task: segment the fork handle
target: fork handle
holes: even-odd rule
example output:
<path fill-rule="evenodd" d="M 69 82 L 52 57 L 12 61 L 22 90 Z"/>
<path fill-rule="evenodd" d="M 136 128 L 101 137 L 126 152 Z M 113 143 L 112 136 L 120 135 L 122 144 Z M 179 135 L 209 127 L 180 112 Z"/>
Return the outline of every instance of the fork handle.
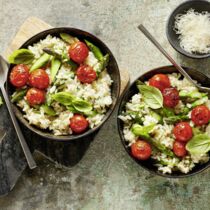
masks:
<path fill-rule="evenodd" d="M 9 98 L 5 89 L 3 85 L 1 87 L 2 94 L 4 98 L 8 110 L 13 123 L 15 129 L 20 142 L 22 148 L 28 164 L 30 169 L 33 169 L 37 167 L 37 166 L 32 155 L 30 150 L 28 146 L 21 130 L 16 118 L 12 109 L 12 107 Z"/>
<path fill-rule="evenodd" d="M 198 86 L 197 83 L 195 83 L 186 71 L 171 57 L 164 49 L 159 43 L 150 33 L 141 23 L 138 27 L 139 30 L 153 43 L 160 52 L 162 52 L 163 55 L 175 66 L 180 73 L 196 86 Z"/>

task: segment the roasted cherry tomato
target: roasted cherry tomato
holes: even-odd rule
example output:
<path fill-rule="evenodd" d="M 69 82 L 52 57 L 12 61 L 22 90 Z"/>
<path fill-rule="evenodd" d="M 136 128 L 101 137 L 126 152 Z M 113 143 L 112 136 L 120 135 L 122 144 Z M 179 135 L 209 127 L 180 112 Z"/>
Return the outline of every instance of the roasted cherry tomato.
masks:
<path fill-rule="evenodd" d="M 170 81 L 167 75 L 163 74 L 157 74 L 155 75 L 151 78 L 149 80 L 149 85 L 152 86 L 156 87 L 157 88 L 162 92 L 165 88 L 169 88 L 171 86 Z"/>
<path fill-rule="evenodd" d="M 44 89 L 48 88 L 50 81 L 49 77 L 45 70 L 41 69 L 36 69 L 38 70 L 35 70 L 30 74 L 29 79 L 29 85 L 33 87 L 39 88 L 40 89 Z"/>
<path fill-rule="evenodd" d="M 162 93 L 163 96 L 163 100 L 164 106 L 171 108 L 174 108 L 179 102 L 179 93 L 177 89 L 175 88 L 165 88 Z"/>
<path fill-rule="evenodd" d="M 78 79 L 83 83 L 91 83 L 95 80 L 97 76 L 95 70 L 94 72 L 93 68 L 87 65 L 82 65 L 77 69 L 76 74 Z"/>
<path fill-rule="evenodd" d="M 132 156 L 133 156 L 139 160 L 146 160 L 150 158 L 152 151 L 150 144 L 145 141 L 141 140 L 137 140 L 136 142 L 131 145 L 131 150 Z"/>
<path fill-rule="evenodd" d="M 184 157 L 187 153 L 187 151 L 185 147 L 186 143 L 178 141 L 175 141 L 173 145 L 173 151 L 176 156 L 180 157 Z"/>
<path fill-rule="evenodd" d="M 192 138 L 193 134 L 192 128 L 191 127 L 188 122 L 182 122 L 178 123 L 175 127 L 174 126 L 173 133 L 177 141 L 179 141 L 186 142 Z"/>
<path fill-rule="evenodd" d="M 86 118 L 82 115 L 78 114 L 74 114 L 74 115 L 70 120 L 70 128 L 71 128 L 73 132 L 78 134 L 82 133 L 88 128 L 89 124 Z"/>
<path fill-rule="evenodd" d="M 27 84 L 29 77 L 29 67 L 28 69 L 27 65 L 21 64 L 17 64 L 19 65 L 14 66 L 11 71 L 10 76 L 10 81 L 14 86 L 19 88 L 25 86 Z"/>
<path fill-rule="evenodd" d="M 195 125 L 199 126 L 204 125 L 208 123 L 210 118 L 210 113 L 208 107 L 204 106 L 206 105 L 201 105 L 199 106 L 198 106 L 194 108 L 193 109 L 191 113 L 191 117 L 192 121 L 196 124 Z"/>
<path fill-rule="evenodd" d="M 79 41 L 75 43 L 69 48 L 68 54 L 69 52 L 69 56 L 74 62 L 75 60 L 75 62 L 80 64 L 84 62 L 84 61 L 87 57 L 89 52 L 88 48 L 85 43 Z"/>
<path fill-rule="evenodd" d="M 26 95 L 26 99 L 31 106 L 37 105 L 41 104 L 45 102 L 45 92 L 42 90 L 40 90 L 36 88 L 31 88 L 27 91 Z"/>

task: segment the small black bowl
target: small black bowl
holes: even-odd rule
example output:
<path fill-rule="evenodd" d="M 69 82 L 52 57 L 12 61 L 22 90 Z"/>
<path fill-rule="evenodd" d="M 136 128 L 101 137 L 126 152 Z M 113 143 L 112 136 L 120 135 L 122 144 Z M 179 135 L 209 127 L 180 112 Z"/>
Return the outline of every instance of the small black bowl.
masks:
<path fill-rule="evenodd" d="M 178 38 L 179 36 L 174 30 L 175 17 L 179 14 L 184 14 L 191 8 L 198 12 L 203 12 L 205 11 L 210 12 L 210 2 L 209 2 L 205 0 L 189 0 L 179 5 L 171 14 L 167 22 L 166 29 L 166 33 L 168 40 L 174 49 L 176 50 L 187 57 L 200 59 L 210 57 L 210 53 L 206 54 L 193 53 L 193 54 L 187 52 L 183 49 L 181 48 L 180 43 Z"/>
<path fill-rule="evenodd" d="M 174 172 L 171 174 L 163 174 L 156 169 L 158 168 L 154 166 L 154 162 L 151 158 L 145 161 L 141 161 L 134 158 L 131 154 L 130 147 L 127 146 L 127 143 L 124 137 L 123 130 L 123 121 L 118 118 L 117 121 L 118 127 L 118 131 L 120 135 L 121 141 L 125 149 L 128 154 L 137 164 L 153 174 L 171 178 L 179 178 L 191 176 L 196 174 L 206 169 L 210 166 L 210 159 L 207 163 L 200 165 L 199 164 L 194 167 L 193 170 L 186 174 L 184 174 L 180 172 Z M 130 100 L 133 95 L 139 92 L 136 86 L 136 81 L 139 80 L 143 82 L 146 81 L 156 74 L 161 73 L 166 74 L 170 74 L 175 72 L 177 73 L 176 67 L 172 66 L 164 66 L 149 71 L 144 74 L 135 80 L 130 86 L 124 93 L 120 101 L 120 103 L 118 111 L 118 116 L 120 115 L 125 108 L 125 104 Z M 184 68 L 194 80 L 197 80 L 200 84 L 205 85 L 206 85 L 210 82 L 209 81 L 205 75 L 196 70 L 194 70 L 190 68 Z"/>
<path fill-rule="evenodd" d="M 29 124 L 27 120 L 23 116 L 23 112 L 15 105 L 13 105 L 13 109 L 15 114 L 19 121 L 25 125 L 29 129 L 33 132 L 45 138 L 60 141 L 67 141 L 74 140 L 87 137 L 97 131 L 101 127 L 104 122 L 108 120 L 116 105 L 119 96 L 120 88 L 120 74 L 118 66 L 116 61 L 112 53 L 106 45 L 99 39 L 93 35 L 85 31 L 80 30 L 75 28 L 62 27 L 60 28 L 54 28 L 47 30 L 41 32 L 32 37 L 23 44 L 20 48 L 27 48 L 28 46 L 38 42 L 43 39 L 48 35 L 59 37 L 59 33 L 67 33 L 73 36 L 77 37 L 81 40 L 87 39 L 89 40 L 100 48 L 103 54 L 110 54 L 110 60 L 108 65 L 107 70 L 113 81 L 111 89 L 111 94 L 113 102 L 109 109 L 108 109 L 106 114 L 102 121 L 99 125 L 92 129 L 87 130 L 85 133 L 79 134 L 75 134 L 63 136 L 54 136 L 51 132 L 37 128 L 37 127 Z M 10 65 L 8 74 L 8 78 L 6 86 L 10 97 L 14 91 L 14 87 L 10 84 L 9 79 L 9 75 L 11 70 L 14 65 Z"/>

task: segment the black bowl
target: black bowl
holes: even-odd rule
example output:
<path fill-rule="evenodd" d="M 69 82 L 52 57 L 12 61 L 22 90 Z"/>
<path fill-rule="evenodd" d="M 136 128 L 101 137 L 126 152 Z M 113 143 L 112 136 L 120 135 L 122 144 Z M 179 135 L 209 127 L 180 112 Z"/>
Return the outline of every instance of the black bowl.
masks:
<path fill-rule="evenodd" d="M 179 39 L 177 38 L 179 37 L 174 30 L 175 17 L 179 14 L 184 14 L 191 8 L 198 12 L 202 12 L 205 11 L 210 12 L 210 2 L 209 2 L 205 0 L 189 0 L 179 5 L 171 14 L 167 22 L 166 29 L 166 33 L 168 40 L 174 49 L 181 53 L 182 54 L 191 58 L 198 58 L 196 59 L 206 58 L 210 56 L 210 53 L 206 54 L 201 54 L 197 53 L 193 54 L 187 52 L 183 49 L 181 48 Z"/>
<path fill-rule="evenodd" d="M 108 53 L 110 56 L 110 60 L 107 68 L 108 72 L 111 77 L 113 81 L 113 83 L 111 89 L 111 94 L 113 101 L 112 105 L 111 106 L 107 111 L 107 112 L 100 125 L 99 125 L 92 129 L 87 130 L 85 133 L 81 134 L 77 134 L 62 136 L 56 136 L 51 133 L 51 132 L 40 129 L 35 126 L 29 124 L 27 120 L 23 117 L 23 113 L 21 111 L 18 107 L 14 105 L 13 108 L 16 116 L 19 120 L 22 123 L 29 129 L 42 137 L 54 140 L 65 141 L 73 140 L 86 137 L 98 130 L 107 119 L 109 118 L 115 107 L 119 96 L 120 86 L 120 75 L 117 63 L 112 53 L 106 45 L 99 39 L 93 35 L 85 31 L 73 28 L 63 27 L 61 28 L 54 28 L 47 30 L 44 31 L 37 34 L 25 42 L 20 48 L 26 48 L 30 45 L 32 45 L 40 40 L 45 38 L 49 34 L 53 36 L 59 37 L 60 32 L 61 33 L 68 33 L 79 38 L 81 40 L 87 39 L 99 47 L 104 54 Z M 14 88 L 12 86 L 8 81 L 7 83 L 7 90 L 10 97 L 13 92 L 14 92 Z M 9 70 L 8 77 L 11 70 L 13 66 L 14 65 L 10 65 Z"/>
<path fill-rule="evenodd" d="M 149 159 L 145 161 L 141 161 L 136 159 L 131 155 L 130 148 L 128 147 L 123 134 L 123 121 L 118 118 L 117 121 L 118 127 L 118 131 L 120 135 L 121 141 L 126 151 L 131 158 L 139 165 L 148 171 L 154 174 L 159 175 L 164 177 L 175 178 L 187 177 L 193 175 L 194 175 L 204 170 L 210 166 L 210 161 L 204 164 L 200 165 L 199 164 L 194 167 L 193 170 L 186 174 L 184 174 L 180 172 L 174 172 L 171 174 L 163 174 L 156 169 L 158 168 L 153 165 L 154 161 L 151 159 Z M 137 80 L 146 81 L 154 75 L 158 73 L 163 73 L 165 74 L 177 72 L 176 68 L 173 66 L 163 66 L 165 67 L 160 67 L 149 71 L 144 74 L 134 81 L 130 86 L 124 93 L 120 101 L 120 103 L 118 111 L 118 116 L 120 115 L 125 108 L 125 104 L 130 100 L 133 95 L 139 92 L 136 86 L 136 82 Z M 187 71 L 193 79 L 197 80 L 200 84 L 205 85 L 209 84 L 208 83 L 206 76 L 198 71 L 194 70 L 190 68 L 183 68 L 187 70 Z"/>

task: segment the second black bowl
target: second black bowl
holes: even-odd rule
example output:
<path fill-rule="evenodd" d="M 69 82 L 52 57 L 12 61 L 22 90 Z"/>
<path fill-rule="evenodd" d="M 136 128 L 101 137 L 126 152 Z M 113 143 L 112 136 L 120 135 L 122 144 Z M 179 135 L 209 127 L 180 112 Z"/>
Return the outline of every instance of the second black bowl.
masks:
<path fill-rule="evenodd" d="M 163 174 L 156 169 L 158 168 L 154 166 L 154 162 L 151 158 L 145 161 L 141 161 L 134 158 L 131 154 L 130 147 L 127 146 L 127 143 L 124 137 L 123 130 L 123 121 L 118 118 L 117 121 L 119 134 L 120 134 L 121 141 L 128 155 L 140 166 L 152 173 L 158 175 L 165 177 L 176 178 L 186 177 L 189 176 L 194 175 L 204 170 L 210 166 L 210 160 L 206 163 L 201 165 L 197 164 L 193 169 L 193 170 L 186 174 L 180 173 L 182 172 L 174 172 L 171 174 Z M 143 82 L 146 81 L 156 74 L 161 73 L 166 74 L 170 74 L 178 71 L 176 69 L 174 66 L 163 66 L 165 67 L 160 67 L 149 71 L 144 74 L 135 80 L 130 86 L 124 93 L 121 99 L 118 111 L 118 116 L 120 115 L 125 108 L 125 104 L 130 100 L 133 95 L 139 92 L 139 91 L 136 86 L 136 81 L 139 80 Z M 190 68 L 185 68 L 189 74 L 193 79 L 197 81 L 201 84 L 205 86 L 208 86 L 209 80 L 207 82 L 206 76 L 198 71 L 194 70 Z"/>

